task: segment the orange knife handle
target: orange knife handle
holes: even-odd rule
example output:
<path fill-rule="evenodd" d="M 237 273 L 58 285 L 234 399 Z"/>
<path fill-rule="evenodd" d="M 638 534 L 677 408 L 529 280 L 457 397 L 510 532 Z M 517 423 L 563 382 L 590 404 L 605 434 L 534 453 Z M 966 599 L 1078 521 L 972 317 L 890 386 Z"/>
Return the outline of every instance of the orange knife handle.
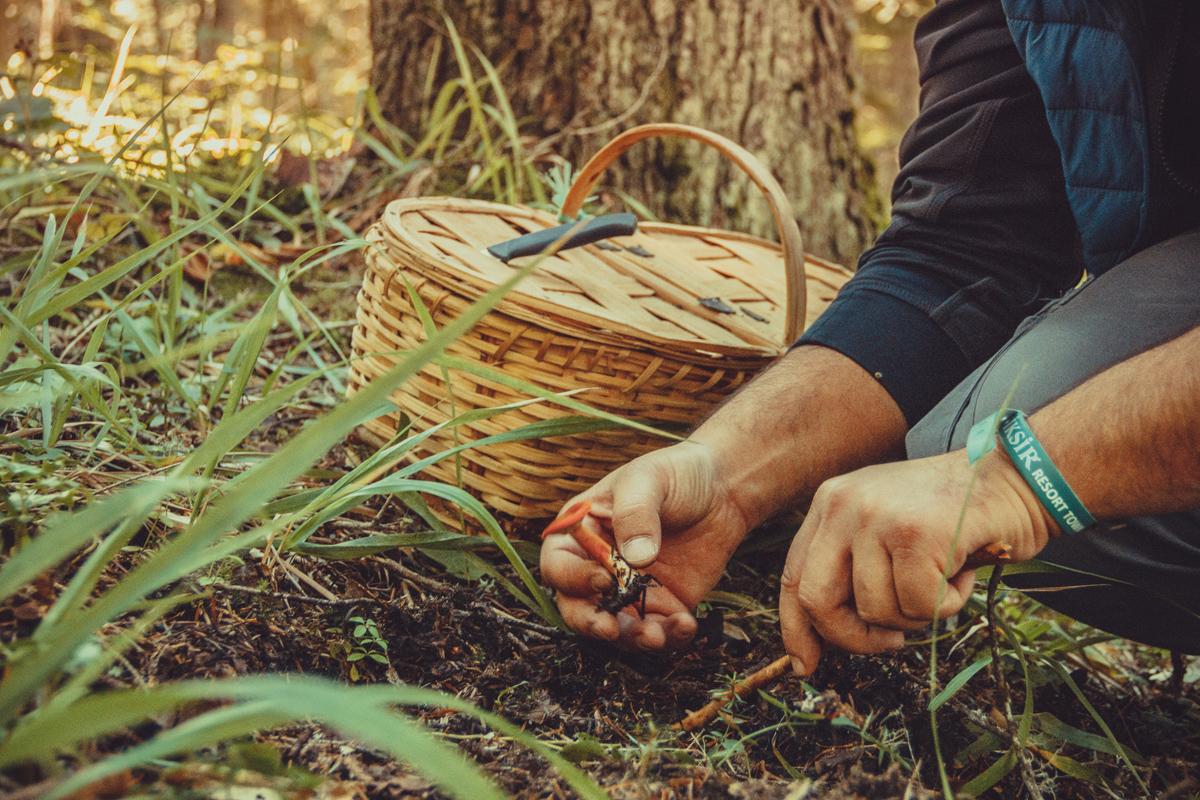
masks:
<path fill-rule="evenodd" d="M 576 503 L 566 509 L 551 523 L 544 530 L 541 535 L 542 540 L 552 534 L 568 532 L 576 526 L 589 514 L 591 507 L 590 501 L 583 500 Z"/>
<path fill-rule="evenodd" d="M 550 535 L 561 533 L 569 534 L 590 557 L 602 566 L 611 574 L 616 574 L 615 555 L 616 551 L 613 543 L 605 537 L 599 523 L 589 515 L 591 503 L 587 500 L 576 503 L 567 509 L 542 532 L 543 540 Z"/>
<path fill-rule="evenodd" d="M 1011 546 L 1007 543 L 999 543 L 985 546 L 977 550 L 969 556 L 964 563 L 964 569 L 973 569 L 984 566 L 1009 563 L 1012 559 Z"/>

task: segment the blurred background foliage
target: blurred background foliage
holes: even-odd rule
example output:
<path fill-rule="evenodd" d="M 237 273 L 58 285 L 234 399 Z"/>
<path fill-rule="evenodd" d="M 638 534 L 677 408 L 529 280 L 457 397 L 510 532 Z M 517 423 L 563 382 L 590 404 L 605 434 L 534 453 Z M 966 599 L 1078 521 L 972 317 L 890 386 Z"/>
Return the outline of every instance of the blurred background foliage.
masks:
<path fill-rule="evenodd" d="M 369 0 L 0 0 L 0 147 L 22 150 L 30 145 L 12 134 L 29 127 L 60 136 L 46 155 L 69 160 L 78 157 L 79 140 L 90 149 L 111 155 L 124 135 L 134 133 L 165 97 L 182 94 L 165 112 L 176 154 L 189 155 L 194 149 L 218 159 L 246 156 L 263 148 L 269 131 L 286 139 L 288 151 L 331 156 L 351 150 L 370 69 Z M 917 67 L 911 44 L 914 26 L 934 0 L 845 0 L 857 22 L 856 42 L 862 77 L 856 126 L 861 145 L 875 163 L 877 185 L 884 199 L 889 195 L 899 141 L 917 109 Z M 168 156 L 158 146 L 162 129 L 155 124 L 140 134 L 139 143 L 159 152 L 143 154 L 143 165 L 162 166 Z"/>
<path fill-rule="evenodd" d="M 884 198 L 890 198 L 891 184 L 898 170 L 898 147 L 904 132 L 917 114 L 919 94 L 918 65 L 912 45 L 914 30 L 918 20 L 934 4 L 932 0 L 853 0 L 858 27 L 856 42 L 862 76 L 861 101 L 857 122 L 860 144 L 875 163 L 878 186 Z"/>
<path fill-rule="evenodd" d="M 163 114 L 170 123 L 172 150 L 184 157 L 196 149 L 220 158 L 260 149 L 267 130 L 287 132 L 290 150 L 331 154 L 349 149 L 352 135 L 349 125 L 369 62 L 362 2 L 305 3 L 294 0 L 264 0 L 254 3 L 123 0 L 81 0 L 33 2 L 5 0 L 0 59 L 4 64 L 2 126 L 9 146 L 21 146 L 12 134 L 31 127 L 62 135 L 60 139 L 23 143 L 41 148 L 56 143 L 49 156 L 71 159 L 80 144 L 107 154 L 160 107 L 163 98 L 181 94 Z M 132 149 L 160 141 L 162 126 L 155 124 L 143 131 Z M 162 166 L 165 152 L 149 157 L 148 165 Z"/>

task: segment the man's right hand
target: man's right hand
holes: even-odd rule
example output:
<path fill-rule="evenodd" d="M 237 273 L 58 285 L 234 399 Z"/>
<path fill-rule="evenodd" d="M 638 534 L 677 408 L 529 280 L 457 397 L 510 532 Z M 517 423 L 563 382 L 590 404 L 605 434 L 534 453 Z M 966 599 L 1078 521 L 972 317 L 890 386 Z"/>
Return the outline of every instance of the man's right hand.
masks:
<path fill-rule="evenodd" d="M 568 534 L 549 536 L 542 545 L 541 564 L 543 579 L 558 590 L 558 605 L 567 623 L 577 632 L 647 651 L 684 645 L 694 636 L 696 623 L 691 611 L 718 581 L 729 558 L 750 529 L 781 509 L 803 502 L 827 479 L 901 454 L 906 425 L 902 412 L 878 380 L 845 355 L 817 345 L 794 348 L 715 411 L 687 440 L 626 463 L 570 502 L 590 500 L 592 515 L 610 526 L 623 556 L 635 567 L 644 568 L 662 584 L 648 591 L 646 620 L 599 611 L 596 604 L 611 581 L 604 569 L 589 558 Z"/>
<path fill-rule="evenodd" d="M 614 471 L 566 505 L 582 500 L 591 501 L 591 515 L 609 527 L 625 560 L 655 577 L 659 585 L 648 589 L 644 619 L 624 612 L 615 615 L 598 609 L 597 604 L 612 582 L 606 570 L 588 557 L 569 534 L 547 536 L 540 558 L 543 579 L 557 590 L 557 604 L 567 624 L 577 632 L 642 650 L 677 648 L 689 643 L 697 630 L 692 610 L 719 580 L 730 557 L 750 527 L 718 473 L 710 446 L 689 440 L 640 457 Z"/>

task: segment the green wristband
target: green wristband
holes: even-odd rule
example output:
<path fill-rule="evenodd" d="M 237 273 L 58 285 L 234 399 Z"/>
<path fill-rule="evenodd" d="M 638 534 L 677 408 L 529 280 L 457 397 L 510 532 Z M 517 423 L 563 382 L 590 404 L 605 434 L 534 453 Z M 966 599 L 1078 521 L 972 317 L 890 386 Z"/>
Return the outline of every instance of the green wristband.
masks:
<path fill-rule="evenodd" d="M 1063 531 L 1080 532 L 1095 524 L 1095 520 L 1075 493 L 1041 446 L 1020 410 L 1007 410 L 992 415 L 973 426 L 968 435 L 967 454 L 971 464 L 994 448 L 997 434 L 1012 463 L 1049 513 L 1054 517 Z"/>

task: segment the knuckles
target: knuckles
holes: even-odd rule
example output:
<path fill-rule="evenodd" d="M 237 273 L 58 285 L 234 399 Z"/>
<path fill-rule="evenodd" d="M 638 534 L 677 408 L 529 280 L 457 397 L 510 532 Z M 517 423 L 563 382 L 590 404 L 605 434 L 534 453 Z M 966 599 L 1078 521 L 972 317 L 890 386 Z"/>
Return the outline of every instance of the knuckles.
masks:
<path fill-rule="evenodd" d="M 927 533 L 924 527 L 919 521 L 902 518 L 890 521 L 885 535 L 888 548 L 893 553 L 909 552 L 914 554 L 921 551 L 927 539 Z"/>
<path fill-rule="evenodd" d="M 872 492 L 852 475 L 828 479 L 819 487 L 814 497 L 811 511 L 820 510 L 823 524 L 837 523 L 840 519 L 844 527 L 860 527 L 880 518 L 884 512 L 879 500 Z"/>
<path fill-rule="evenodd" d="M 781 588 L 794 592 L 798 588 L 801 577 L 801 571 L 799 566 L 793 564 L 789 561 L 785 566 L 781 575 Z"/>
<path fill-rule="evenodd" d="M 897 598 L 899 607 L 902 614 L 911 619 L 927 621 L 932 619 L 936 610 L 936 597 L 928 592 L 924 591 L 915 591 L 911 589 L 905 591 L 904 587 L 897 587 Z M 930 587 L 930 591 L 937 592 L 937 586 Z"/>
<path fill-rule="evenodd" d="M 801 579 L 794 593 L 801 607 L 813 617 L 818 617 L 832 610 L 835 606 L 825 593 L 813 591 L 812 587 L 805 581 Z"/>
<path fill-rule="evenodd" d="M 821 484 L 814 496 L 812 505 L 814 509 L 819 508 L 824 514 L 836 514 L 844 510 L 853 500 L 854 490 L 849 484 L 845 477 L 836 477 L 828 479 Z"/>

